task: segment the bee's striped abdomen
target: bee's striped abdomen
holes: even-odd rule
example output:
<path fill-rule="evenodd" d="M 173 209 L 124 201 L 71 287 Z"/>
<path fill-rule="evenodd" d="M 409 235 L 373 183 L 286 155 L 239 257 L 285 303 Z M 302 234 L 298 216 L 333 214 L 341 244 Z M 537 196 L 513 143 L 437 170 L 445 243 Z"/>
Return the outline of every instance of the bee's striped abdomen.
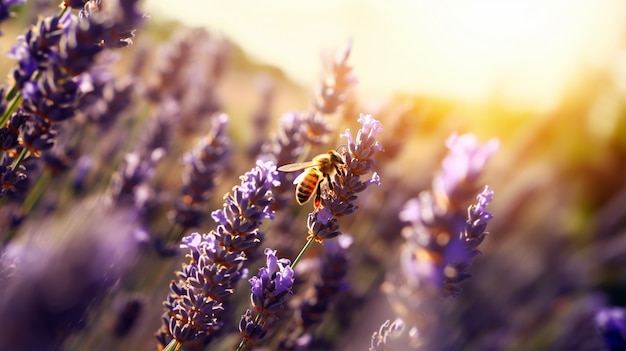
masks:
<path fill-rule="evenodd" d="M 320 180 L 320 175 L 315 170 L 311 169 L 307 171 L 306 170 L 306 174 L 297 185 L 296 190 L 296 198 L 299 204 L 303 204 L 307 202 L 315 191 L 317 187 Z"/>

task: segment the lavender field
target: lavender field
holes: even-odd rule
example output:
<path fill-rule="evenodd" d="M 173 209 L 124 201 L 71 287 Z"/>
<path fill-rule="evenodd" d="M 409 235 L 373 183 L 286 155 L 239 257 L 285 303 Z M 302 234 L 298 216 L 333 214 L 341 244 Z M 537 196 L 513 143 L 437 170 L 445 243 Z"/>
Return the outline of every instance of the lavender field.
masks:
<path fill-rule="evenodd" d="M 319 61 L 320 79 L 304 87 L 292 81 L 280 68 L 259 63 L 226 36 L 150 15 L 139 0 L 42 1 L 0 0 L 0 72 L 5 76 L 0 103 L 0 350 L 611 350 L 626 349 L 626 74 L 610 65 L 582 68 L 554 108 L 541 110 L 504 105 L 496 94 L 487 102 L 477 103 L 433 95 L 397 94 L 383 104 L 370 104 L 357 93 L 360 70 L 385 69 L 352 64 L 360 38 L 350 38 Z"/>

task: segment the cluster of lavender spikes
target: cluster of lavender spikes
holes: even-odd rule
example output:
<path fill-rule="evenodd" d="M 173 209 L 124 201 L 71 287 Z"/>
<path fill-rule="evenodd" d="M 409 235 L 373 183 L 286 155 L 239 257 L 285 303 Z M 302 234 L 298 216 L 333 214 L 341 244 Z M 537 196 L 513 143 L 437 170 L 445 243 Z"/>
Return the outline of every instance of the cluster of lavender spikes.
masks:
<path fill-rule="evenodd" d="M 348 138 L 348 146 L 343 155 L 347 164 L 335 175 L 333 192 L 328 189 L 322 194 L 321 203 L 308 217 L 307 224 L 309 235 L 308 240 L 322 242 L 326 239 L 334 238 L 341 234 L 338 229 L 338 218 L 352 213 L 356 210 L 353 202 L 357 199 L 357 194 L 373 184 L 380 184 L 378 175 L 374 172 L 370 180 L 361 181 L 360 176 L 372 172 L 375 163 L 373 159 L 374 155 L 382 150 L 382 146 L 377 142 L 377 136 L 382 130 L 382 124 L 370 115 L 360 115 L 358 121 L 362 126 L 354 139 L 349 129 L 341 136 Z M 249 309 L 241 320 L 240 329 L 244 338 L 242 345 L 246 345 L 250 341 L 260 341 L 265 335 L 269 324 L 284 304 L 283 298 L 287 290 L 282 290 L 280 294 L 274 291 L 276 284 L 271 285 L 270 294 L 258 295 L 255 291 L 257 280 L 253 278 L 251 282 L 253 286 L 252 302 L 257 312 L 255 316 Z M 339 288 L 346 270 L 331 269 L 325 277 L 331 280 L 328 285 L 324 284 L 319 286 L 318 293 L 316 301 L 305 300 L 300 307 L 300 317 L 310 320 L 300 320 L 300 329 L 293 332 L 292 340 L 281 340 L 281 347 L 292 347 L 299 343 L 299 347 L 303 347 L 302 340 L 311 340 L 307 332 L 312 326 L 319 323 L 333 296 Z M 333 249 L 331 244 L 330 256 L 338 259 L 345 258 L 343 249 L 338 247 Z M 293 273 L 289 270 L 290 286 L 293 280 Z M 270 259 L 268 255 L 268 265 Z M 272 305 L 272 309 L 267 308 Z"/>
<path fill-rule="evenodd" d="M 477 249 L 487 234 L 485 230 L 488 222 L 493 216 L 486 209 L 494 193 L 487 185 L 477 196 L 477 202 L 468 206 L 472 192 L 476 192 L 478 178 L 487 161 L 498 150 L 498 141 L 492 140 L 482 146 L 473 135 L 468 134 L 459 136 L 454 133 L 446 142 L 449 152 L 442 162 L 442 171 L 433 179 L 433 190 L 420 193 L 418 197 L 408 201 L 400 214 L 400 219 L 410 224 L 401 232 L 406 241 L 401 250 L 400 271 L 389 275 L 383 287 L 400 317 L 411 327 L 419 331 L 419 340 L 414 340 L 414 344 L 427 345 L 425 349 L 443 347 L 432 343 L 441 342 L 437 337 L 431 337 L 436 331 L 439 314 L 438 307 L 442 296 L 457 296 L 461 292 L 460 283 L 471 276 L 467 271 L 474 257 L 481 252 Z"/>
<path fill-rule="evenodd" d="M 134 34 L 134 29 L 144 17 L 135 10 L 136 1 L 122 1 L 115 6 L 107 6 L 107 13 L 102 10 L 101 1 L 93 1 L 64 2 L 65 8 L 57 15 L 41 19 L 22 36 L 18 38 L 18 43 L 10 50 L 10 56 L 17 61 L 17 66 L 11 74 L 13 84 L 6 96 L 7 103 L 0 120 L 3 152 L 0 196 L 16 190 L 23 191 L 28 188 L 26 168 L 21 164 L 24 157 L 32 156 L 38 157 L 53 147 L 60 127 L 59 123 L 72 118 L 80 97 L 88 91 L 90 78 L 87 72 L 94 63 L 97 55 L 107 48 L 119 48 L 129 45 Z M 72 14 L 68 9 L 75 6 L 81 9 L 78 17 Z"/>
<path fill-rule="evenodd" d="M 189 250 L 187 256 L 189 260 L 178 273 L 179 281 L 171 283 L 168 297 L 165 303 L 166 311 L 163 316 L 163 325 L 156 335 L 160 344 L 165 346 L 173 340 L 184 346 L 189 345 L 208 345 L 217 334 L 222 326 L 225 306 L 233 292 L 234 285 L 247 274 L 243 264 L 263 241 L 263 234 L 259 228 L 263 220 L 274 218 L 271 206 L 273 202 L 272 187 L 278 186 L 276 166 L 270 162 L 258 162 L 256 167 L 241 177 L 241 184 L 233 188 L 232 192 L 225 195 L 224 209 L 213 212 L 212 216 L 219 226 L 208 234 L 202 235 L 195 233 L 184 238 L 181 247 Z"/>
<path fill-rule="evenodd" d="M 216 41 L 200 28 L 174 39 L 169 52 L 153 54 L 157 65 L 149 74 L 155 81 L 144 84 L 138 68 L 150 59 L 133 51 L 136 69 L 130 79 L 113 80 L 110 51 L 130 45 L 143 16 L 137 11 L 138 0 L 63 0 L 59 14 L 36 19 L 8 53 L 15 62 L 6 86 L 0 88 L 0 335 L 0 350 L 83 349 L 135 349 L 146 343 L 154 326 L 131 329 L 140 320 L 151 322 L 140 314 L 156 312 L 144 292 L 162 283 L 156 278 L 169 261 L 155 256 L 137 235 L 143 229 L 161 232 L 168 212 L 176 226 L 176 250 L 169 251 L 170 256 L 186 254 L 185 261 L 170 284 L 158 337 L 159 349 L 221 349 L 242 339 L 238 350 L 257 347 L 267 338 L 269 347 L 279 350 L 328 349 L 335 342 L 356 342 L 345 336 L 356 331 L 355 325 L 337 332 L 344 319 L 332 320 L 329 315 L 337 301 L 341 315 L 350 318 L 361 303 L 384 305 L 370 296 L 385 273 L 383 287 L 397 316 L 373 329 L 370 350 L 455 349 L 499 345 L 516 348 L 516 342 L 530 334 L 510 312 L 493 303 L 498 314 L 483 308 L 480 297 L 468 304 L 462 288 L 492 224 L 493 189 L 478 182 L 485 166 L 498 147 L 494 140 L 483 144 L 471 135 L 454 135 L 446 141 L 449 151 L 429 190 L 403 204 L 407 198 L 396 190 L 411 186 L 408 181 L 389 187 L 383 214 L 371 206 L 358 210 L 357 199 L 368 186 L 381 184 L 374 159 L 383 166 L 402 151 L 409 136 L 406 123 L 390 123 L 395 117 L 381 113 L 390 144 L 379 139 L 382 123 L 366 114 L 358 119 L 362 126 L 355 135 L 346 130 L 346 147 L 338 150 L 346 162 L 321 193 L 321 200 L 307 217 L 308 242 L 295 262 L 313 262 L 312 280 L 301 277 L 289 251 L 305 237 L 293 234 L 305 226 L 295 214 L 306 210 L 293 204 L 293 173 L 277 173 L 276 166 L 308 159 L 310 150 L 327 144 L 339 117 L 342 109 L 356 80 L 348 63 L 351 42 L 338 60 L 330 61 L 308 112 L 283 114 L 275 138 L 268 140 L 265 129 L 272 116 L 267 96 L 254 133 L 256 143 L 247 157 L 262 159 L 224 198 L 224 207 L 212 213 L 215 229 L 180 237 L 189 230 L 206 226 L 207 206 L 231 150 L 241 157 L 242 145 L 231 145 L 226 133 L 227 119 L 215 86 L 224 75 L 226 41 Z M 626 350 L 626 315 L 623 306 L 604 307 L 592 318 L 585 314 L 586 332 L 598 331 L 609 351 Z M 582 328 L 562 312 L 573 305 L 570 282 L 559 277 L 558 298 L 548 302 L 576 333 Z M 158 162 L 177 160 L 183 151 L 169 143 L 201 136 L 212 122 L 214 127 L 183 158 L 184 167 L 158 167 Z M 372 270 L 361 280 L 368 263 L 384 264 L 389 257 L 377 258 L 381 246 L 399 255 L 395 271 Z M 282 223 L 270 227 L 273 242 L 266 246 L 261 228 L 277 211 L 285 209 Z M 615 260 L 604 259 L 611 267 L 608 285 L 617 284 L 617 295 L 624 277 L 613 262 L 623 262 L 620 253 Z M 142 102 L 151 103 L 154 113 L 116 122 L 125 110 L 143 111 Z M 0 0 L 0 25 L 11 16 L 10 9 L 26 0 Z M 348 256 L 342 241 L 352 238 L 341 232 L 355 229 L 357 249 Z M 499 317 L 507 321 L 491 334 L 472 334 Z M 243 286 L 255 259 L 265 257 L 265 266 L 249 279 L 250 291 Z M 251 307 L 236 306 L 235 288 L 250 294 Z M 324 253 L 304 257 L 305 250 L 322 241 Z M 384 240 L 388 247 L 359 240 L 371 233 L 373 220 L 377 244 Z M 98 200 L 107 185 L 115 210 Z M 502 295 L 532 295 L 511 287 L 501 290 Z M 106 302 L 132 295 L 117 308 Z M 511 273 L 526 273 L 532 265 L 511 268 Z M 540 309 L 524 303 L 525 317 Z M 351 224 L 341 218 L 358 211 Z M 622 236 L 622 224 L 615 225 L 615 237 Z M 474 311 L 482 309 L 486 317 L 474 319 Z M 459 348 L 460 340 L 476 342 Z M 138 143 L 132 131 L 142 130 Z M 503 273 L 493 264 L 489 273 Z M 367 317 L 379 311 L 364 309 Z M 335 334 L 325 335 L 324 324 Z M 413 109 L 404 116 L 414 120 Z M 609 244 L 616 252 L 623 246 Z M 391 221 L 398 229 L 385 228 Z M 612 303 L 623 303 L 620 295 Z M 62 187 L 71 184 L 73 192 Z"/>

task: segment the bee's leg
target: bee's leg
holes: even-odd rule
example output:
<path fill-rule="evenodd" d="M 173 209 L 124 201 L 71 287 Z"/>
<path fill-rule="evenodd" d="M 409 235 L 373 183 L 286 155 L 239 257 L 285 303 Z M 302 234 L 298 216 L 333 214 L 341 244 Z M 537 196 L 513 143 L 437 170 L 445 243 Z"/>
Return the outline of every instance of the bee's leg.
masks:
<path fill-rule="evenodd" d="M 316 190 L 316 195 L 314 200 L 314 204 L 315 208 L 318 208 L 321 204 L 321 182 L 317 185 Z"/>
<path fill-rule="evenodd" d="M 331 181 L 330 175 L 328 174 L 326 174 L 326 180 L 328 184 L 329 189 L 332 191 L 334 190 L 333 187 L 333 183 Z"/>

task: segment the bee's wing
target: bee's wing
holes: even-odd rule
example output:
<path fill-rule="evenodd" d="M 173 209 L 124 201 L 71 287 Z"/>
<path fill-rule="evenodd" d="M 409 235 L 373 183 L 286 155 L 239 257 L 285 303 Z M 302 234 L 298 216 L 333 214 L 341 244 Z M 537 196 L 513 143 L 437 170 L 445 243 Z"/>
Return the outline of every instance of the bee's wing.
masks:
<path fill-rule="evenodd" d="M 293 184 L 298 184 L 304 180 L 307 177 L 308 173 L 309 172 L 302 172 L 294 179 Z"/>
<path fill-rule="evenodd" d="M 287 172 L 292 172 L 302 170 L 308 168 L 313 167 L 317 164 L 316 163 L 312 161 L 307 162 L 297 163 L 287 164 L 282 166 L 277 169 L 278 171 Z"/>

